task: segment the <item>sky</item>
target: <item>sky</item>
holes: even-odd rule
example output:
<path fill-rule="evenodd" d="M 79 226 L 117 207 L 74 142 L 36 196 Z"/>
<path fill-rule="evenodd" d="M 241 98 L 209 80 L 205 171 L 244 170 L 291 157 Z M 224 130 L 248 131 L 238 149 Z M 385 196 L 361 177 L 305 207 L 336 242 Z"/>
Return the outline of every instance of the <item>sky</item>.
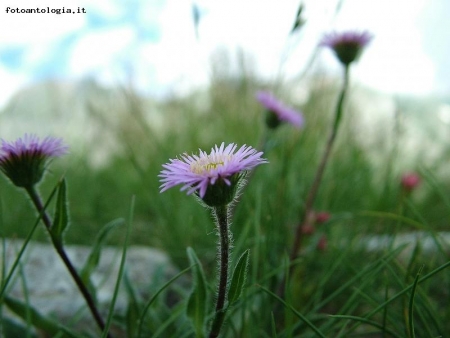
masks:
<path fill-rule="evenodd" d="M 301 73 L 324 33 L 334 30 L 368 30 L 374 35 L 374 39 L 353 71 L 355 80 L 373 89 L 392 94 L 406 94 L 423 95 L 448 92 L 450 73 L 450 45 L 442 29 L 446 22 L 445 13 L 450 13 L 450 4 L 444 0 L 321 0 L 303 0 L 306 23 L 298 33 L 289 35 L 300 0 L 202 0 L 192 1 L 170 0 L 35 0 L 2 0 L 0 7 L 0 110 L 19 89 L 41 81 L 51 80 L 76 81 L 90 77 L 105 85 L 121 85 L 131 83 L 141 92 L 159 97 L 186 93 L 193 89 L 207 84 L 212 70 L 211 61 L 224 54 L 229 55 L 231 60 L 226 66 L 233 71 L 233 61 L 242 50 L 248 57 L 254 71 L 263 78 L 274 79 L 280 76 L 287 78 Z M 66 14 L 38 13 L 6 13 L 7 6 L 13 9 L 37 8 L 43 9 L 85 9 L 86 13 Z M 320 50 L 316 66 L 331 73 L 339 71 L 339 66 L 330 51 Z M 194 25 L 194 7 L 199 15 L 197 32 Z M 340 11 L 335 15 L 339 3 Z"/>

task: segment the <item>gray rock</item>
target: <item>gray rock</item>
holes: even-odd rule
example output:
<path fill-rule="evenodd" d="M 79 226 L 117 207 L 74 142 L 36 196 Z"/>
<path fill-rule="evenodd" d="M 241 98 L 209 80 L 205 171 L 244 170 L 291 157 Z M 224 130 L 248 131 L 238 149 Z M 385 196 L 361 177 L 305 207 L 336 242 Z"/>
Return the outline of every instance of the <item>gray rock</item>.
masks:
<path fill-rule="evenodd" d="M 85 301 L 53 246 L 49 244 L 34 242 L 30 242 L 21 260 L 21 264 L 16 270 L 15 274 L 8 287 L 7 294 L 11 297 L 24 301 L 24 288 L 26 287 L 29 298 L 29 303 L 43 314 L 52 316 L 62 320 L 73 318 L 77 312 L 84 321 L 91 316 Z M 132 284 L 141 295 L 150 294 L 149 287 L 155 279 L 166 281 L 169 276 L 175 274 L 175 269 L 166 254 L 156 249 L 140 246 L 129 246 L 127 252 L 125 270 Z M 100 262 L 91 277 L 91 281 L 96 287 L 99 307 L 105 316 L 112 299 L 121 261 L 122 249 L 117 247 L 106 247 L 102 250 Z M 67 254 L 78 271 L 82 268 L 92 248 L 85 246 L 69 245 L 65 247 Z M 6 273 L 8 273 L 19 251 L 23 244 L 23 240 L 17 240 L 5 239 L 6 263 Z M 123 314 L 127 306 L 127 293 L 122 280 L 115 306 L 115 312 Z"/>
<path fill-rule="evenodd" d="M 374 251 L 386 249 L 390 247 L 396 248 L 405 245 L 411 250 L 415 247 L 416 243 L 420 243 L 423 252 L 428 253 L 438 252 L 439 246 L 444 250 L 450 250 L 450 233 L 441 232 L 433 234 L 429 232 L 415 231 L 417 232 L 402 233 L 394 237 L 390 235 L 380 235 L 367 237 L 360 242 L 366 247 L 368 251 Z"/>

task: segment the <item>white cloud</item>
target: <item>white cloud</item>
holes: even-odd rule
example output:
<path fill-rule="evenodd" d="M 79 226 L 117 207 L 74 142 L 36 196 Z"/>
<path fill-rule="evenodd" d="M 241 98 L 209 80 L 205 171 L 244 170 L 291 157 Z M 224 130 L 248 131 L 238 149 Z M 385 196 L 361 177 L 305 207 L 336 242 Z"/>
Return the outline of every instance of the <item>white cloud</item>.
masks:
<path fill-rule="evenodd" d="M 211 51 L 218 48 L 226 47 L 232 56 L 237 50 L 241 49 L 251 54 L 256 60 L 255 68 L 264 74 L 271 74 L 278 68 L 282 51 L 287 42 L 288 34 L 293 24 L 299 1 L 259 1 L 255 0 L 241 1 L 233 0 L 225 2 L 217 2 L 208 8 L 208 12 L 200 26 L 200 34 L 201 44 L 206 46 Z"/>
<path fill-rule="evenodd" d="M 0 65 L 0 77 L 1 81 L 0 90 L 1 94 L 0 95 L 0 107 L 3 107 L 7 102 L 7 100 L 15 94 L 17 90 L 17 88 L 21 88 L 29 82 L 29 79 L 27 75 L 23 73 L 14 73 L 8 70 L 4 67 Z"/>
<path fill-rule="evenodd" d="M 402 32 L 397 33 L 393 32 L 388 38 L 383 39 L 384 35 L 381 33 L 377 36 L 373 43 L 367 50 L 363 56 L 363 62 L 359 74 L 361 81 L 378 89 L 386 92 L 403 93 L 430 93 L 433 89 L 433 84 L 435 77 L 435 69 L 433 64 L 429 57 L 424 53 L 420 42 L 417 38 L 418 33 L 415 29 L 406 34 Z"/>
<path fill-rule="evenodd" d="M 78 76 L 81 74 L 87 74 L 108 68 L 112 71 L 117 70 L 117 63 L 114 62 L 116 58 L 126 54 L 132 44 L 135 37 L 135 33 L 131 27 L 124 26 L 106 30 L 100 30 L 86 34 L 77 41 L 71 53 L 71 58 L 69 63 L 70 73 Z"/>
<path fill-rule="evenodd" d="M 346 0 L 335 24 L 336 30 L 355 29 L 366 29 L 374 33 L 374 39 L 364 53 L 355 70 L 358 80 L 372 87 L 385 92 L 404 93 L 428 93 L 432 91 L 435 78 L 433 63 L 425 53 L 422 43 L 422 35 L 417 25 L 417 19 L 427 2 L 423 0 L 400 0 L 396 1 L 384 0 L 376 1 Z"/>
<path fill-rule="evenodd" d="M 91 11 L 99 13 L 103 16 L 110 18 L 120 16 L 122 13 L 123 6 L 126 5 L 126 2 L 119 0 L 98 0 L 94 1 L 84 0 L 80 2 L 86 9 L 86 11 Z"/>

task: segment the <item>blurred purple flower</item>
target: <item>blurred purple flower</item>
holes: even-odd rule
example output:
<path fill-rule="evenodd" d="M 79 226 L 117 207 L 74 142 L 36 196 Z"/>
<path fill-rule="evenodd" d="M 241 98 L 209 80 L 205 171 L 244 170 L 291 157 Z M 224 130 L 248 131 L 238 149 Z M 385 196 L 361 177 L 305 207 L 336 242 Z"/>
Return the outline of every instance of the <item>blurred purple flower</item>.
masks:
<path fill-rule="evenodd" d="M 357 32 L 359 31 L 347 31 L 342 33 L 332 32 L 324 35 L 320 43 L 320 47 L 321 46 L 327 47 L 333 50 L 338 58 L 344 65 L 348 65 L 352 62 L 358 59 L 362 51 L 369 43 L 373 39 L 373 35 L 367 31 Z"/>
<path fill-rule="evenodd" d="M 40 181 L 44 173 L 46 163 L 49 159 L 63 155 L 68 152 L 68 148 L 60 138 L 47 137 L 41 141 L 35 134 L 25 134 L 23 138 L 19 138 L 14 142 L 7 142 L 1 138 L 0 155 L 0 169 L 17 187 L 31 187 Z"/>
<path fill-rule="evenodd" d="M 267 161 L 261 157 L 262 153 L 249 146 L 244 145 L 236 151 L 237 145 L 232 143 L 225 147 L 223 142 L 219 148 L 216 144 L 209 154 L 199 149 L 199 155 L 191 155 L 186 154 L 181 155 L 181 159 L 170 159 L 170 162 L 163 165 L 163 169 L 159 175 L 161 183 L 161 193 L 172 187 L 181 184 L 181 191 L 187 190 L 187 194 L 189 195 L 195 192 L 210 206 L 221 205 L 229 203 L 233 200 L 238 184 L 244 173 Z M 227 195 L 223 199 L 223 194 Z"/>
<path fill-rule="evenodd" d="M 259 91 L 256 95 L 258 102 L 262 104 L 269 112 L 269 116 L 267 120 L 268 125 L 270 128 L 274 128 L 278 126 L 281 122 L 287 122 L 293 125 L 298 128 L 302 127 L 304 122 L 302 114 L 294 109 L 290 107 L 286 106 L 280 101 L 271 93 L 266 91 Z M 275 117 L 275 119 L 272 118 Z"/>

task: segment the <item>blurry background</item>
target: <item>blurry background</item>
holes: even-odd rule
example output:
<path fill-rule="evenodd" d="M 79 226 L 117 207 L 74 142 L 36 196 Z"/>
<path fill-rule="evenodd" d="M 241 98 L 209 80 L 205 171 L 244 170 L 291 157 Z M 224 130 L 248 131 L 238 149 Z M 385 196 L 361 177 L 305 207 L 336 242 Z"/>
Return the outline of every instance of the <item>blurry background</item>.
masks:
<path fill-rule="evenodd" d="M 263 89 L 272 90 L 290 105 L 304 111 L 307 122 L 303 132 L 285 126 L 286 133 L 273 135 L 278 154 L 269 155 L 270 169 L 260 170 L 268 177 L 284 177 L 283 186 L 250 187 L 248 202 L 240 209 L 243 219 L 255 206 L 255 202 L 269 204 L 264 220 L 271 223 L 270 210 L 281 210 L 277 203 L 289 203 L 289 208 L 277 222 L 283 224 L 294 223 L 302 204 L 302 195 L 310 182 L 334 106 L 341 70 L 331 51 L 317 48 L 323 34 L 332 30 L 369 30 L 375 37 L 352 71 L 352 90 L 345 132 L 341 134 L 334 161 L 318 206 L 338 214 L 363 209 L 392 210 L 396 207 L 398 177 L 403 171 L 428 170 L 444 179 L 448 169 L 450 109 L 450 41 L 445 30 L 450 4 L 444 0 L 401 0 L 395 1 L 341 0 L 337 1 L 215 0 L 181 1 L 174 0 L 126 1 L 40 0 L 5 0 L 0 9 L 0 137 L 8 140 L 21 136 L 24 132 L 64 137 L 71 148 L 71 155 L 55 161 L 42 190 L 46 192 L 64 171 L 69 178 L 73 224 L 69 236 L 72 242 L 88 243 L 101 225 L 115 218 L 127 216 L 131 194 L 137 194 L 136 223 L 133 240 L 139 243 L 180 247 L 180 257 L 186 244 L 207 242 L 215 259 L 209 217 L 200 213 L 194 201 L 176 191 L 159 195 L 157 175 L 163 163 L 185 151 L 192 152 L 224 141 L 257 146 L 262 134 L 262 109 L 254 100 L 255 91 Z M 22 236 L 33 218 L 26 200 L 1 178 L 2 218 L 9 234 Z M 437 192 L 424 189 L 417 197 L 438 228 L 449 225 L 436 201 Z M 28 14 L 6 13 L 6 7 L 33 8 L 85 8 L 86 14 Z M 292 31 L 299 7 L 303 7 L 300 27 Z M 261 201 L 265 191 L 281 194 Z M 290 162 L 282 161 L 283 156 L 289 156 Z M 185 227 L 194 230 L 186 235 Z M 176 223 L 180 232 L 172 230 Z"/>
<path fill-rule="evenodd" d="M 231 76 L 242 76 L 242 62 L 246 62 L 247 71 L 262 81 L 277 82 L 291 80 L 319 71 L 335 74 L 339 69 L 330 52 L 316 53 L 317 44 L 323 34 L 333 29 L 367 29 L 376 36 L 369 50 L 353 73 L 355 82 L 393 97 L 397 95 L 445 96 L 449 89 L 450 68 L 448 64 L 450 47 L 443 28 L 450 5 L 445 0 L 381 1 L 336 0 L 321 1 L 291 0 L 280 3 L 274 0 L 219 1 L 205 0 L 179 2 L 175 0 L 127 1 L 104 0 L 94 2 L 76 0 L 35 2 L 31 0 L 6 1 L 0 11 L 0 76 L 1 80 L 0 105 L 3 111 L 2 117 L 15 108 L 15 115 L 26 114 L 26 124 L 14 120 L 14 128 L 6 121 L 2 121 L 0 132 L 5 137 L 13 137 L 31 129 L 46 133 L 42 128 L 48 106 L 35 114 L 27 107 L 39 97 L 44 100 L 46 88 L 63 96 L 77 97 L 91 85 L 113 90 L 119 87 L 131 88 L 140 95 L 156 99 L 187 95 L 206 88 L 217 70 Z M 42 8 L 85 8 L 86 14 L 28 14 L 6 13 L 6 7 L 34 8 L 38 5 Z M 290 35 L 299 6 L 303 7 L 301 17 L 304 25 Z M 440 110 L 441 121 L 448 123 L 450 119 L 449 106 L 442 106 Z M 78 134 L 80 125 L 73 113 L 66 112 L 74 122 L 70 127 L 73 134 Z M 68 130 L 58 131 L 59 127 L 51 133 L 66 134 Z M 305 97 L 300 94 L 295 99 L 300 101 Z M 18 102 L 26 107 L 18 109 Z M 27 103 L 19 93 L 25 94 Z"/>

